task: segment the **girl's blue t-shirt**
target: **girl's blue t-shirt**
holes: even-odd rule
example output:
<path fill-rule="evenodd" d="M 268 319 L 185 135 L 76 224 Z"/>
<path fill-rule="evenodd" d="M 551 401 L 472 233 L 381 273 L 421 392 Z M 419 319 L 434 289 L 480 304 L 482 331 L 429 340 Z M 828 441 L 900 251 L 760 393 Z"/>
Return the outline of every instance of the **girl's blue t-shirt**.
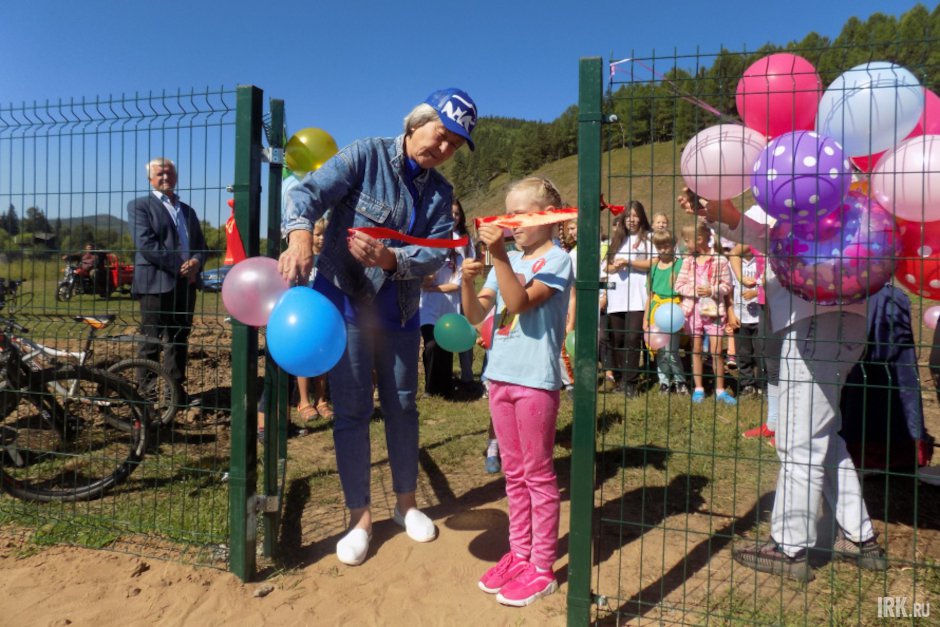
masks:
<path fill-rule="evenodd" d="M 573 276 L 570 256 L 558 247 L 553 247 L 539 258 L 523 260 L 523 252 L 509 252 L 510 265 L 522 285 L 529 286 L 534 280 L 543 283 L 555 291 L 546 302 L 519 315 L 509 314 L 499 291 L 495 270 L 490 271 L 484 286 L 497 292 L 496 307 L 491 348 L 488 355 L 487 366 L 482 376 L 489 380 L 548 390 L 556 390 L 561 388 L 560 353 L 565 337 L 565 325 Z"/>

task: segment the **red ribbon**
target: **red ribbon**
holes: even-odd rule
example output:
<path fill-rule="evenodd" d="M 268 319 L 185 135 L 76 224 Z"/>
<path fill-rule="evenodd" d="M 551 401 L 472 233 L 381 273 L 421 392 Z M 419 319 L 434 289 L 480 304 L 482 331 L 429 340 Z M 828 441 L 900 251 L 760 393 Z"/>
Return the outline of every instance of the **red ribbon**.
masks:
<path fill-rule="evenodd" d="M 357 227 L 349 230 L 361 232 L 377 239 L 388 239 L 401 241 L 413 245 L 435 248 L 448 248 L 450 249 L 463 247 L 469 244 L 469 238 L 465 236 L 455 239 L 420 238 L 401 233 L 392 229 L 381 227 Z"/>

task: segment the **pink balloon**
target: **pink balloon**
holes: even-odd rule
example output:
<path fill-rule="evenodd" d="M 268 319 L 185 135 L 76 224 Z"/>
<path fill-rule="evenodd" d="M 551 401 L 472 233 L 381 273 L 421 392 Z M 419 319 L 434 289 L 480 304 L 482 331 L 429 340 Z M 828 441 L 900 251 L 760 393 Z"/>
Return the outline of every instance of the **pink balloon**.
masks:
<path fill-rule="evenodd" d="M 911 221 L 928 222 L 940 220 L 940 135 L 924 135 L 906 140 L 880 160 L 870 178 L 870 187 L 874 199 L 898 218 Z"/>
<path fill-rule="evenodd" d="M 669 345 L 671 340 L 672 334 L 664 332 L 656 325 L 649 326 L 649 329 L 647 335 L 647 344 L 650 350 L 659 350 Z"/>
<path fill-rule="evenodd" d="M 266 325 L 271 312 L 279 298 L 289 289 L 290 285 L 279 273 L 277 259 L 265 257 L 252 257 L 235 264 L 226 276 L 222 286 L 222 301 L 232 317 L 246 325 L 257 327 Z"/>
<path fill-rule="evenodd" d="M 915 128 L 905 139 L 909 139 L 919 136 L 940 134 L 940 96 L 927 88 L 923 88 L 924 92 L 925 104 L 924 110 Z M 864 172 L 871 172 L 880 160 L 888 151 L 883 151 L 871 156 L 854 157 L 850 160 L 857 168 Z"/>
<path fill-rule="evenodd" d="M 924 324 L 931 329 L 935 329 L 940 319 L 940 306 L 933 306 L 926 309 L 923 314 Z"/>
<path fill-rule="evenodd" d="M 736 102 L 738 113 L 746 125 L 763 135 L 772 138 L 787 132 L 813 129 L 822 86 L 820 77 L 812 63 L 800 56 L 788 53 L 776 53 L 760 59 L 747 68 L 737 85 Z"/>
<path fill-rule="evenodd" d="M 687 143 L 681 155 L 680 169 L 687 186 L 703 198 L 714 200 L 734 198 L 743 193 L 750 185 L 752 169 L 766 144 L 763 134 L 745 126 L 733 124 L 720 124 L 702 130 Z"/>

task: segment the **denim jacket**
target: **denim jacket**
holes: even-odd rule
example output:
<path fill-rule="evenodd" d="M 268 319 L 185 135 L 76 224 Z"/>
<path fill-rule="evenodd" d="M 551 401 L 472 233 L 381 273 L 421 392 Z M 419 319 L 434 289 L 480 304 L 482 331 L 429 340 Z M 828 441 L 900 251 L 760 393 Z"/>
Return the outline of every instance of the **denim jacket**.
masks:
<path fill-rule="evenodd" d="M 407 245 L 397 240 L 381 240 L 397 257 L 397 270 L 389 273 L 378 267 L 365 268 L 351 256 L 347 246 L 348 228 L 380 226 L 405 233 L 414 211 L 414 223 L 409 234 L 419 237 L 450 239 L 453 225 L 451 212 L 452 186 L 435 169 L 425 171 L 414 181 L 420 201 L 416 205 L 404 179 L 403 134 L 395 138 L 368 138 L 357 141 L 342 150 L 317 170 L 307 174 L 302 181 L 287 193 L 283 210 L 282 231 L 286 237 L 290 231 L 301 229 L 312 231 L 313 225 L 327 210 L 332 209 L 321 252 L 317 261 L 317 271 L 360 305 L 369 304 L 387 279 L 398 281 L 398 300 L 403 324 L 418 310 L 422 277 L 436 272 L 446 260 L 446 249 Z"/>

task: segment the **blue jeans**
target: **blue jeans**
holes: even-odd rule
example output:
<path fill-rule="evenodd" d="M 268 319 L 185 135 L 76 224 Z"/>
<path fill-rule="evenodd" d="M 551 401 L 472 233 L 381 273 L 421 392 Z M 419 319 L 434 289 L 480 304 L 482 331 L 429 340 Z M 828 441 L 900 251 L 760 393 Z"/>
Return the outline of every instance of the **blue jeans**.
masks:
<path fill-rule="evenodd" d="M 671 384 L 677 385 L 686 383 L 685 375 L 679 356 L 680 333 L 671 334 L 669 345 L 656 351 L 655 361 L 657 366 L 657 375 L 660 384 L 668 386 Z"/>
<path fill-rule="evenodd" d="M 373 411 L 372 372 L 374 367 L 383 416 L 394 492 L 400 494 L 416 492 L 418 468 L 418 414 L 416 400 L 420 330 L 403 331 L 354 325 L 346 322 L 348 342 L 345 353 L 329 374 L 329 379 L 335 417 L 333 433 L 337 464 L 347 508 L 354 509 L 370 505 L 371 453 L 369 431 Z"/>

